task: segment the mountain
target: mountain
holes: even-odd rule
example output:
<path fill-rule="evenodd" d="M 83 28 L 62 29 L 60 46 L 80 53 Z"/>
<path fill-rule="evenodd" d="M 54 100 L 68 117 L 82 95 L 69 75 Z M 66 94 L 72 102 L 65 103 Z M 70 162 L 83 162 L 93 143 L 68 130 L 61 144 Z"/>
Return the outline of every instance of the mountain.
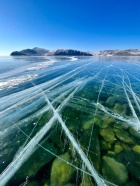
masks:
<path fill-rule="evenodd" d="M 136 49 L 129 49 L 125 50 L 106 50 L 98 52 L 96 55 L 107 56 L 140 56 L 140 50 Z"/>
<path fill-rule="evenodd" d="M 63 49 L 53 50 L 49 50 L 42 48 L 34 47 L 36 48 L 30 49 L 26 49 L 19 51 L 15 51 L 10 54 L 12 56 L 140 56 L 140 50 L 136 49 L 119 50 L 105 50 L 97 52 L 85 52 L 77 50 L 69 49 Z"/>
<path fill-rule="evenodd" d="M 70 49 L 66 50 L 62 49 L 57 49 L 59 50 L 54 51 L 53 55 L 58 56 L 63 56 L 61 55 L 66 56 L 68 55 L 69 56 L 91 56 L 93 55 L 87 52 L 83 52 L 78 50 L 74 50 Z"/>
<path fill-rule="evenodd" d="M 50 52 L 49 51 L 49 50 L 42 48 L 36 47 L 32 49 L 32 50 L 36 51 L 38 55 L 44 55 Z"/>
<path fill-rule="evenodd" d="M 18 56 L 16 55 L 21 56 L 19 55 L 24 56 L 22 55 L 27 56 L 47 56 L 45 55 L 52 56 L 63 56 L 61 55 L 66 56 L 92 56 L 92 54 L 88 52 L 78 51 L 80 50 L 67 49 L 69 50 L 60 49 L 52 51 L 45 49 L 36 47 L 32 49 L 26 49 L 19 51 L 15 51 L 10 54 L 12 56 Z"/>
<path fill-rule="evenodd" d="M 27 55 L 23 53 L 18 51 L 15 51 L 10 54 L 12 56 L 23 56 Z"/>
<path fill-rule="evenodd" d="M 15 51 L 10 54 L 12 56 L 18 56 L 16 55 L 20 56 L 24 56 L 22 55 L 26 56 L 37 55 L 37 52 L 35 50 L 31 49 L 26 49 L 19 51 Z"/>
<path fill-rule="evenodd" d="M 98 51 L 97 55 L 107 56 L 111 55 L 115 55 L 115 53 L 116 53 L 120 50 L 104 50 L 99 52 Z"/>

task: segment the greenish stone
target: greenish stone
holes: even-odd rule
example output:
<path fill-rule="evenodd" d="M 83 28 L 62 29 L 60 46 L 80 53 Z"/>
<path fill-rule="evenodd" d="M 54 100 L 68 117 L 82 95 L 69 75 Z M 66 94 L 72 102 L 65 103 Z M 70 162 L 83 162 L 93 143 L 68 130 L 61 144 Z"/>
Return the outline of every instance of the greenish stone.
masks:
<path fill-rule="evenodd" d="M 104 126 L 104 121 L 100 118 L 95 118 L 95 125 L 96 125 L 101 128 Z M 105 126 L 105 128 L 106 128 L 106 127 Z"/>
<path fill-rule="evenodd" d="M 94 119 L 92 119 L 84 123 L 83 128 L 83 129 L 87 129 L 91 128 L 91 127 L 94 123 Z"/>
<path fill-rule="evenodd" d="M 121 143 L 122 148 L 126 151 L 131 151 L 131 148 L 127 145 L 123 143 Z"/>
<path fill-rule="evenodd" d="M 139 145 L 135 145 L 132 149 L 133 151 L 139 154 L 140 154 L 140 146 Z"/>
<path fill-rule="evenodd" d="M 95 123 L 98 127 L 103 128 L 107 128 L 112 124 L 114 123 L 114 119 L 109 116 L 105 116 L 107 115 L 103 116 L 102 118 L 98 118 L 98 116 L 95 120 Z"/>
<path fill-rule="evenodd" d="M 109 97 L 106 102 L 106 103 L 109 107 L 113 107 L 115 105 L 116 99 L 115 97 Z"/>
<path fill-rule="evenodd" d="M 100 134 L 106 142 L 111 144 L 114 143 L 115 139 L 115 136 L 113 130 L 109 128 L 105 129 L 101 129 L 100 131 Z"/>
<path fill-rule="evenodd" d="M 73 177 L 74 174 L 76 174 L 76 169 L 75 169 L 65 162 L 71 163 L 72 161 L 70 156 L 69 153 L 64 153 L 66 154 L 60 155 L 60 158 L 61 158 L 65 160 L 66 162 L 62 161 L 62 160 L 58 158 L 54 160 L 53 165 L 52 163 L 51 176 L 51 186 L 62 186 L 68 184 Z"/>
<path fill-rule="evenodd" d="M 109 150 L 111 148 L 111 144 L 106 142 L 106 141 L 101 140 L 100 143 L 101 149 L 104 150 Z"/>
<path fill-rule="evenodd" d="M 114 156 L 116 154 L 112 151 L 108 151 L 108 155 Z"/>
<path fill-rule="evenodd" d="M 116 103 L 113 110 L 118 113 L 123 114 L 121 113 L 126 114 L 126 110 L 127 106 L 126 104 L 122 104 L 124 105 Z"/>
<path fill-rule="evenodd" d="M 43 185 L 44 186 L 50 186 L 50 184 L 48 180 L 44 182 Z"/>
<path fill-rule="evenodd" d="M 115 159 L 105 156 L 104 155 L 103 160 L 102 174 L 104 178 L 105 179 L 115 184 L 119 185 L 119 186 L 127 183 L 128 177 L 128 173 L 126 167 L 122 164 L 118 162 Z"/>
<path fill-rule="evenodd" d="M 120 152 L 124 149 L 118 144 L 117 144 L 114 146 L 114 150 L 115 154 L 121 153 Z"/>
<path fill-rule="evenodd" d="M 109 116 L 105 115 L 103 118 L 103 120 L 106 125 L 110 125 L 114 123 L 114 118 L 113 118 Z"/>
<path fill-rule="evenodd" d="M 120 129 L 114 129 L 115 133 L 116 133 L 116 137 L 121 141 L 128 144 L 135 144 L 134 139 L 133 141 L 132 137 L 129 136 L 129 134 L 126 130 Z"/>
<path fill-rule="evenodd" d="M 48 185 L 50 184 L 46 183 L 42 186 L 50 186 Z"/>
<path fill-rule="evenodd" d="M 132 134 L 135 138 L 140 139 L 140 133 L 136 131 L 136 130 L 131 127 L 129 129 L 130 134 Z"/>

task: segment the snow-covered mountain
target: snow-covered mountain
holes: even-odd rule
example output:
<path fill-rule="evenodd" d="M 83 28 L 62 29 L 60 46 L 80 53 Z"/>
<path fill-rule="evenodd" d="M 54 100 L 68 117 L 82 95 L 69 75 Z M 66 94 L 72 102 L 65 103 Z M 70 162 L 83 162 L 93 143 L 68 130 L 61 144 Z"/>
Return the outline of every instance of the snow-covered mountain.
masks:
<path fill-rule="evenodd" d="M 96 55 L 107 56 L 140 56 L 140 50 L 136 49 L 129 49 L 125 50 L 104 50 L 97 53 Z"/>

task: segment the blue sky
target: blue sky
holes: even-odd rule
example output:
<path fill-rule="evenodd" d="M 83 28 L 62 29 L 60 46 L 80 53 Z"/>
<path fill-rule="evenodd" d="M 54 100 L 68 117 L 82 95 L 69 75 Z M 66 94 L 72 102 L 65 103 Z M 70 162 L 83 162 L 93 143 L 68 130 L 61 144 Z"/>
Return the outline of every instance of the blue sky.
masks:
<path fill-rule="evenodd" d="M 140 48 L 140 0 L 0 0 L 0 55 L 8 54 L 15 50 L 20 50 L 25 48 L 42 47 L 49 49 L 68 48 L 78 49 L 88 51 L 96 51 L 106 49 L 115 49 Z"/>

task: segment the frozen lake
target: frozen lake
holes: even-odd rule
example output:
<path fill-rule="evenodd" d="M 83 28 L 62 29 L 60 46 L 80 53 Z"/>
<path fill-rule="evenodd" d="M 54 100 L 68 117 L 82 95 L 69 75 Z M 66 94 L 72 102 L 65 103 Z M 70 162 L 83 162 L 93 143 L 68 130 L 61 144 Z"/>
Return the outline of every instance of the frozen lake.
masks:
<path fill-rule="evenodd" d="M 11 186 L 19 185 L 36 186 L 73 186 L 110 185 L 135 186 L 140 185 L 140 92 L 140 57 L 53 57 L 43 56 L 41 57 L 0 57 L 0 174 L 0 186 L 6 185 Z"/>

